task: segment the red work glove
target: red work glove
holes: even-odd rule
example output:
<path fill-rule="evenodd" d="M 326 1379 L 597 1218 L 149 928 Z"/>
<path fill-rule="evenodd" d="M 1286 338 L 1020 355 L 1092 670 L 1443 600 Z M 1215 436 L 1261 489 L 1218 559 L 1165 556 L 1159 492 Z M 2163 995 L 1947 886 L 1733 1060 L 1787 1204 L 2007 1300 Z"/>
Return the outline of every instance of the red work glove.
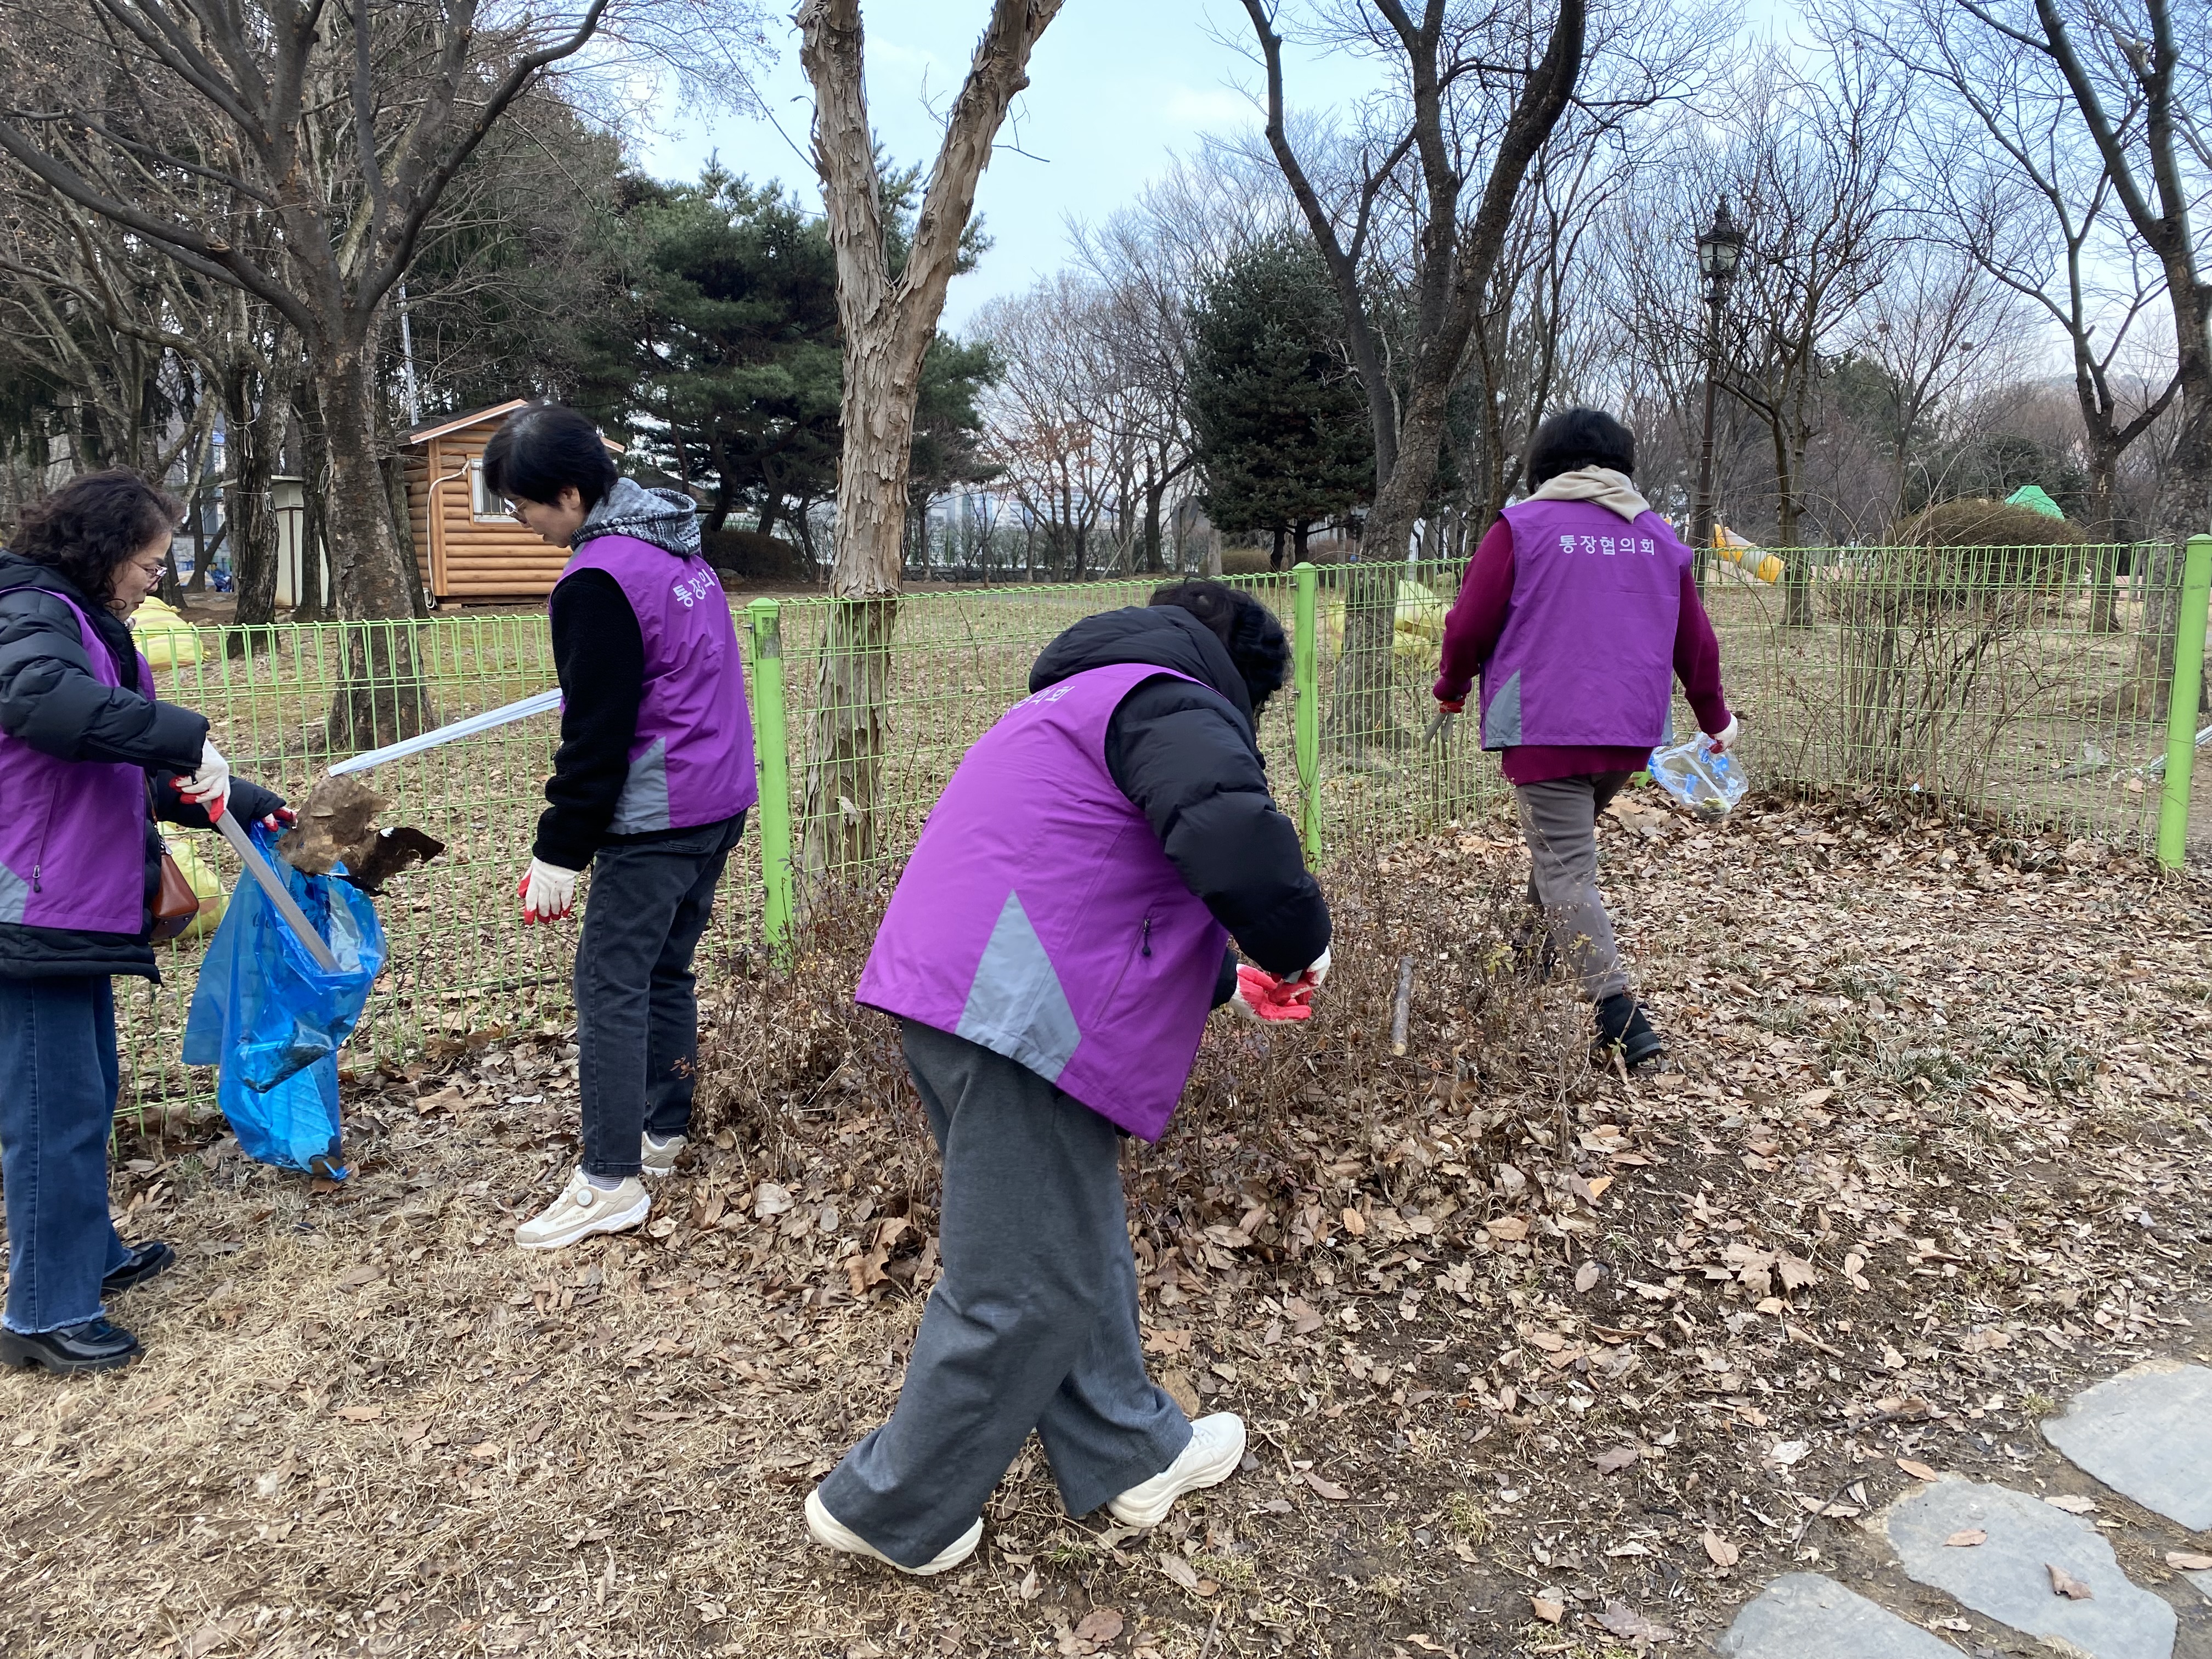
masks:
<path fill-rule="evenodd" d="M 1437 701 L 1441 712 L 1455 715 L 1464 712 L 1467 698 L 1463 696 L 1458 699 L 1448 700 L 1439 697 Z"/>
<path fill-rule="evenodd" d="M 1310 1000 L 1314 987 L 1310 981 L 1293 986 L 1250 964 L 1240 964 L 1237 969 L 1237 988 L 1230 1004 L 1241 1017 L 1262 1024 L 1287 1023 L 1310 1019 L 1312 1012 Z"/>

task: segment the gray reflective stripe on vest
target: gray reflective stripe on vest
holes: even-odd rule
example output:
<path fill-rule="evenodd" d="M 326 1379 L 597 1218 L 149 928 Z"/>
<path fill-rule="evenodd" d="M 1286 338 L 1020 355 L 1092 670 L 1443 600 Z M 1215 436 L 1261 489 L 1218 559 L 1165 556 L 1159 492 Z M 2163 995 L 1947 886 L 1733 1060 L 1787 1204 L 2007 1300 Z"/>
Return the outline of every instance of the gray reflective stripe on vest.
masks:
<path fill-rule="evenodd" d="M 663 830 L 672 827 L 672 813 L 666 767 L 666 739 L 656 738 L 631 763 L 609 829 L 611 833 L 629 835 Z"/>
<path fill-rule="evenodd" d="M 1517 746 L 1522 743 L 1522 708 L 1521 674 L 1517 670 L 1498 692 L 1484 713 L 1482 738 L 1485 748 Z"/>
<path fill-rule="evenodd" d="M 1015 894 L 1010 893 L 981 959 L 955 1034 L 1018 1062 L 1048 1081 L 1056 1080 L 1075 1052 L 1082 1036 L 1071 1006 L 1047 953 Z"/>
<path fill-rule="evenodd" d="M 0 864 L 0 922 L 23 923 L 31 888 L 27 880 L 3 864 Z"/>

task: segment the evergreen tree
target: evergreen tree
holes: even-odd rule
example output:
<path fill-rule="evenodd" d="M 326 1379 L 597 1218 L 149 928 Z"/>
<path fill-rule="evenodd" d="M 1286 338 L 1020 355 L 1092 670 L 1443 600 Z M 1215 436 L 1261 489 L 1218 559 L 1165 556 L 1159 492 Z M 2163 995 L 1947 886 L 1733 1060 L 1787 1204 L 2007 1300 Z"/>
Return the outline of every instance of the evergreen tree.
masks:
<path fill-rule="evenodd" d="M 1372 434 L 1362 386 L 1347 365 L 1341 341 L 1341 313 L 1322 261 L 1307 240 L 1283 237 L 1260 243 L 1235 257 L 1203 288 L 1192 315 L 1194 347 L 1188 404 L 1202 503 L 1215 526 L 1228 534 L 1269 531 L 1276 538 L 1273 562 L 1279 568 L 1287 536 L 1302 556 L 1310 527 L 1366 498 L 1376 477 Z"/>

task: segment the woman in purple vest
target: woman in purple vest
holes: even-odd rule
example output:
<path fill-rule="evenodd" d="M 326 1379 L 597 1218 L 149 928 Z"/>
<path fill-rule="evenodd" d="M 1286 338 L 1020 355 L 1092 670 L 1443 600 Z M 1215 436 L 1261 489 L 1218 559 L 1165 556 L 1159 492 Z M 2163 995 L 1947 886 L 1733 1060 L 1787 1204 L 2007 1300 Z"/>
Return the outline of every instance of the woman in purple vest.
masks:
<path fill-rule="evenodd" d="M 125 620 L 158 583 L 182 505 L 132 473 L 114 471 L 82 476 L 25 509 L 0 565 L 0 1159 L 10 1254 L 0 1362 L 60 1372 L 125 1365 L 143 1351 L 137 1338 L 107 1321 L 103 1302 L 161 1273 L 175 1257 L 160 1240 L 126 1248 L 111 1223 L 106 1153 L 119 1083 L 111 976 L 160 977 L 150 939 L 164 849 L 154 817 L 204 829 L 226 809 L 276 825 L 290 818 L 278 796 L 230 775 L 201 714 L 156 699 L 151 669 L 135 647 Z"/>
<path fill-rule="evenodd" d="M 1121 1135 L 1159 1138 L 1182 1090 L 1208 1012 L 1238 991 L 1232 936 L 1268 977 L 1316 984 L 1326 969 L 1330 918 L 1290 823 L 1273 805 L 1254 733 L 1257 710 L 1282 683 L 1288 654 L 1281 628 L 1263 605 L 1216 582 L 1188 582 L 1159 589 L 1150 605 L 1087 617 L 1054 640 L 1032 667 L 1030 693 L 968 752 L 934 809 L 896 888 L 858 990 L 858 1000 L 899 1017 L 904 1053 L 943 1159 L 942 1279 L 931 1292 L 892 1419 L 859 1443 L 805 1504 L 810 1534 L 822 1544 L 927 1575 L 954 1567 L 977 1547 L 982 1503 L 1035 1429 L 1071 1516 L 1106 1504 L 1125 1525 L 1155 1526 L 1181 1494 L 1226 1480 L 1243 1455 L 1243 1424 L 1226 1412 L 1192 1422 L 1146 1375 L 1119 1164 Z"/>
<path fill-rule="evenodd" d="M 574 969 L 583 1151 L 581 1164 L 546 1210 L 516 1230 L 522 1248 L 550 1250 L 643 1223 L 651 1203 L 641 1177 L 669 1175 L 686 1142 L 696 1079 L 697 1015 L 691 963 L 726 861 L 758 797 L 751 729 L 734 625 L 716 574 L 702 558 L 694 503 L 673 491 L 648 489 L 617 474 L 598 428 L 575 410 L 545 404 L 517 412 L 494 434 L 483 458 L 486 484 L 548 543 L 575 550 L 550 598 L 550 636 L 563 699 L 561 738 L 530 865 L 520 885 L 526 924 L 569 915 L 579 872 L 597 863 Z"/>
<path fill-rule="evenodd" d="M 1670 733 L 1672 679 L 1680 678 L 1692 710 L 1717 753 L 1733 746 L 1739 729 L 1724 701 L 1717 643 L 1695 586 L 1691 553 L 1632 486 L 1633 434 L 1603 412 L 1576 408 L 1551 416 L 1538 428 L 1525 463 L 1533 494 L 1506 510 L 1479 544 L 1448 621 L 1434 695 L 1444 710 L 1457 713 L 1480 673 L 1482 746 L 1503 751 L 1503 774 L 1515 786 L 1533 866 L 1528 896 L 1547 931 L 1549 952 L 1570 966 L 1595 1008 L 1595 1058 L 1608 1063 L 1616 1054 L 1631 1067 L 1660 1060 L 1664 1048 L 1630 987 L 1597 884 L 1596 816 Z"/>

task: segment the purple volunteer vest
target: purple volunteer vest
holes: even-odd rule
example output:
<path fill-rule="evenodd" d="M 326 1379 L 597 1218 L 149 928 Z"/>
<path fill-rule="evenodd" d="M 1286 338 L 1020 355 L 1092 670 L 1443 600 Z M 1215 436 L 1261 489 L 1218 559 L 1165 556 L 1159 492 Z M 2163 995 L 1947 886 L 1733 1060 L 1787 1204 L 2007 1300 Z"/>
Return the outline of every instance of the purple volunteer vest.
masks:
<path fill-rule="evenodd" d="M 0 921 L 38 927 L 140 935 L 147 926 L 148 774 L 137 765 L 61 759 L 0 732 Z M 81 607 L 50 590 L 77 615 L 81 640 L 95 679 L 107 688 L 122 684 L 117 664 Z M 138 656 L 139 684 L 151 690 L 152 672 L 143 653 Z"/>
<path fill-rule="evenodd" d="M 734 623 L 714 569 L 698 557 L 681 557 L 637 538 L 617 535 L 596 538 L 578 549 L 562 573 L 598 568 L 617 580 L 636 616 L 643 643 L 644 683 L 627 778 L 608 832 L 623 836 L 717 823 L 757 804 L 753 738 Z"/>
<path fill-rule="evenodd" d="M 1504 625 L 1481 674 L 1481 732 L 1486 750 L 1524 746 L 1656 746 L 1665 740 L 1670 724 L 1674 647 L 1680 608 L 1681 577 L 1692 556 L 1664 521 L 1648 509 L 1632 522 L 1594 502 L 1530 500 L 1504 509 L 1513 535 L 1514 583 Z"/>
<path fill-rule="evenodd" d="M 1104 757 L 1106 732 L 1115 711 L 1134 687 L 1155 677 L 1190 678 L 1146 665 L 1117 665 L 1082 672 L 1016 704 L 967 753 L 932 813 L 894 894 L 857 991 L 857 1001 L 959 1036 L 1017 1061 L 1130 1133 L 1152 1141 L 1163 1133 L 1184 1087 L 1206 1020 L 1229 935 L 1178 875 L 1144 816 L 1114 782 Z"/>

